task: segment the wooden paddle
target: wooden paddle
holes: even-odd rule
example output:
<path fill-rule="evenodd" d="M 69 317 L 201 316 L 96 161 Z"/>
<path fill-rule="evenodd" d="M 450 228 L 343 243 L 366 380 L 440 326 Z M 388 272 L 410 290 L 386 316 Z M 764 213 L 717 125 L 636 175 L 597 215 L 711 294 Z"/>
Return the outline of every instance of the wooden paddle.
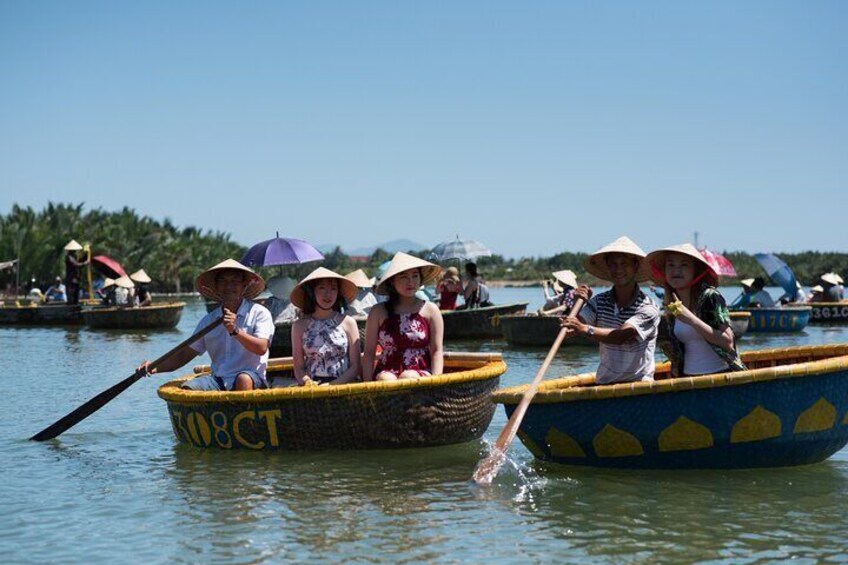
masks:
<path fill-rule="evenodd" d="M 501 432 L 487 457 L 479 462 L 472 479 L 479 485 L 490 484 L 498 472 L 506 457 L 506 451 L 514 438 L 522 421 L 527 409 L 552 361 L 567 333 L 567 328 L 563 327 L 558 334 L 542 365 L 511 416 L 507 424 Z M 578 314 L 584 303 L 583 299 L 577 299 L 574 304 L 568 317 L 574 317 Z"/>
<path fill-rule="evenodd" d="M 30 440 L 37 441 L 43 441 L 55 438 L 93 413 L 98 410 L 145 375 L 144 371 L 137 370 L 132 375 L 99 394 L 53 424 L 31 437 Z M 148 371 L 152 371 L 165 361 L 210 332 L 222 323 L 222 317 L 214 321 L 157 359 L 148 366 Z"/>

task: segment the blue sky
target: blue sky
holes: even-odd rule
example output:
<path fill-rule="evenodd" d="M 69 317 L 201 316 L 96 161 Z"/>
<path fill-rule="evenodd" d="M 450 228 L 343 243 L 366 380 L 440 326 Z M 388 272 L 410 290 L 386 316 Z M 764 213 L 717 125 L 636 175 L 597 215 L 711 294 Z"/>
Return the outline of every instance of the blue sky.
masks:
<path fill-rule="evenodd" d="M 279 233 L 351 249 L 405 237 L 430 246 L 456 235 L 476 239 L 507 256 L 549 255 L 563 250 L 590 251 L 625 233 L 647 250 L 690 240 L 695 229 L 710 248 L 752 251 L 848 250 L 843 232 L 848 174 L 848 2 L 634 2 L 73 2 L 1 1 L 0 6 L 0 208 L 5 214 L 14 202 L 40 208 L 48 201 L 79 202 L 111 210 L 127 205 L 150 216 L 227 232 L 246 246 Z"/>

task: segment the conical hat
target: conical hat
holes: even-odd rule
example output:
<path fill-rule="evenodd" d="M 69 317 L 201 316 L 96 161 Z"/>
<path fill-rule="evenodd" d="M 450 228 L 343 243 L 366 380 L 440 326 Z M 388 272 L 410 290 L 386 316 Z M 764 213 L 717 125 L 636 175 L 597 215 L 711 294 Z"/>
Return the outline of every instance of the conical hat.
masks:
<path fill-rule="evenodd" d="M 823 281 L 831 285 L 837 285 L 842 283 L 842 278 L 837 274 L 833 272 L 823 274 L 820 278 Z"/>
<path fill-rule="evenodd" d="M 714 279 L 718 281 L 718 275 L 713 267 L 709 264 L 701 253 L 692 245 L 685 243 L 668 247 L 653 251 L 647 255 L 646 260 L 651 268 L 651 280 L 656 283 L 662 285 L 666 283 L 665 274 L 665 264 L 668 253 L 679 253 L 690 257 L 700 262 Z"/>
<path fill-rule="evenodd" d="M 152 280 L 143 269 L 141 269 L 130 275 L 130 279 L 137 283 L 142 284 L 146 284 L 152 282 Z"/>
<path fill-rule="evenodd" d="M 346 278 L 355 284 L 358 288 L 370 288 L 373 286 L 374 280 L 367 277 L 367 276 L 363 269 L 359 269 L 345 275 L 345 279 Z"/>
<path fill-rule="evenodd" d="M 816 285 L 810 288 L 811 293 L 823 293 L 824 290 L 822 286 L 820 285 Z"/>
<path fill-rule="evenodd" d="M 563 284 L 572 288 L 577 288 L 578 286 L 576 276 L 574 272 L 570 270 L 561 270 L 552 273 L 552 276 L 558 281 Z"/>
<path fill-rule="evenodd" d="M 64 246 L 64 250 L 69 251 L 78 251 L 83 249 L 82 245 L 80 245 L 77 241 L 72 239 L 71 241 Z"/>
<path fill-rule="evenodd" d="M 740 281 L 740 284 L 744 287 L 748 288 L 752 288 L 752 286 L 755 280 L 754 278 L 747 278 L 749 279 L 744 279 Z"/>
<path fill-rule="evenodd" d="M 266 281 L 266 287 L 271 293 L 275 297 L 282 300 L 289 300 L 292 291 L 296 284 L 295 280 L 289 277 L 280 275 L 275 275 Z"/>
<path fill-rule="evenodd" d="M 376 293 L 385 295 L 389 293 L 386 288 L 386 283 L 393 277 L 401 272 L 417 268 L 422 269 L 422 276 L 421 285 L 423 286 L 439 277 L 442 268 L 434 264 L 402 252 L 397 252 L 392 259 L 388 267 L 376 285 Z"/>
<path fill-rule="evenodd" d="M 612 253 L 620 253 L 632 255 L 640 260 L 636 275 L 636 282 L 642 282 L 650 279 L 650 271 L 649 264 L 645 260 L 646 254 L 642 249 L 626 236 L 622 236 L 611 243 L 598 250 L 585 259 L 583 265 L 585 270 L 589 273 L 600 279 L 607 281 L 611 281 L 611 277 L 606 262 L 606 255 Z"/>
<path fill-rule="evenodd" d="M 103 284 L 101 288 L 104 289 L 108 288 L 115 285 L 115 280 L 109 277 L 105 278 Z"/>
<path fill-rule="evenodd" d="M 319 267 L 297 284 L 291 292 L 290 297 L 292 303 L 299 308 L 303 310 L 307 308 L 309 301 L 306 290 L 306 285 L 314 281 L 321 279 L 335 279 L 339 281 L 339 291 L 342 297 L 349 303 L 357 296 L 358 292 L 357 286 L 350 280 L 330 270 L 323 267 Z"/>
<path fill-rule="evenodd" d="M 227 259 L 202 273 L 195 279 L 195 287 L 198 292 L 205 297 L 217 302 L 223 301 L 216 289 L 216 277 L 219 271 L 226 270 L 233 270 L 248 274 L 248 281 L 242 295 L 244 299 L 251 299 L 259 295 L 264 289 L 265 283 L 261 276 L 242 264 L 232 259 Z"/>
<path fill-rule="evenodd" d="M 129 289 L 136 287 L 131 279 L 125 275 L 115 280 L 114 284 L 119 287 Z"/>

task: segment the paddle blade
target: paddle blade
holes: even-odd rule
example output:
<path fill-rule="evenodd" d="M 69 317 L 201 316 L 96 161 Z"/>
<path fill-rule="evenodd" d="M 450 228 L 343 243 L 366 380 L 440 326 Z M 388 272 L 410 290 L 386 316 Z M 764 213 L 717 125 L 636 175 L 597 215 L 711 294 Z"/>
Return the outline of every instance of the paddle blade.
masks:
<path fill-rule="evenodd" d="M 142 377 L 143 373 L 137 372 L 108 389 L 102 392 L 53 424 L 31 437 L 30 440 L 35 441 L 44 441 L 53 439 L 98 410 Z"/>
<path fill-rule="evenodd" d="M 488 456 L 479 462 L 473 476 L 473 480 L 479 485 L 489 485 L 498 473 L 500 468 L 506 460 L 506 453 L 495 446 L 493 446 Z"/>

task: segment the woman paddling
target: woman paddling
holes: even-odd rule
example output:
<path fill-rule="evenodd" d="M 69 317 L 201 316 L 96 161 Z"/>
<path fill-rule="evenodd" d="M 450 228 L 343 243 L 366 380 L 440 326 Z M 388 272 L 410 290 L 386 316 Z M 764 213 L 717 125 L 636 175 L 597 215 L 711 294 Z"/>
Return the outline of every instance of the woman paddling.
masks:
<path fill-rule="evenodd" d="M 304 316 L 293 324 L 291 336 L 295 378 L 300 385 L 319 384 L 341 384 L 358 381 L 361 372 L 360 361 L 360 345 L 358 328 L 353 318 L 344 314 L 345 307 L 357 296 L 357 287 L 352 281 L 326 268 L 319 267 L 295 286 L 291 293 L 291 302 L 303 311 Z"/>
<path fill-rule="evenodd" d="M 657 250 L 647 255 L 647 259 L 651 266 L 651 277 L 653 281 L 664 286 L 666 314 L 660 328 L 658 343 L 671 362 L 671 376 L 697 375 L 745 369 L 738 354 L 730 323 L 729 313 L 725 300 L 717 289 L 718 275 L 695 247 L 689 244 L 683 244 Z"/>
<path fill-rule="evenodd" d="M 373 307 L 368 316 L 363 366 L 363 380 L 391 380 L 420 377 L 443 373 L 443 320 L 437 304 L 416 298 L 416 293 L 421 286 L 434 280 L 440 275 L 440 267 L 399 251 L 393 258 L 388 268 L 377 284 L 376 293 L 388 296 L 388 300 Z M 383 349 L 378 361 L 376 358 L 378 344 Z"/>

